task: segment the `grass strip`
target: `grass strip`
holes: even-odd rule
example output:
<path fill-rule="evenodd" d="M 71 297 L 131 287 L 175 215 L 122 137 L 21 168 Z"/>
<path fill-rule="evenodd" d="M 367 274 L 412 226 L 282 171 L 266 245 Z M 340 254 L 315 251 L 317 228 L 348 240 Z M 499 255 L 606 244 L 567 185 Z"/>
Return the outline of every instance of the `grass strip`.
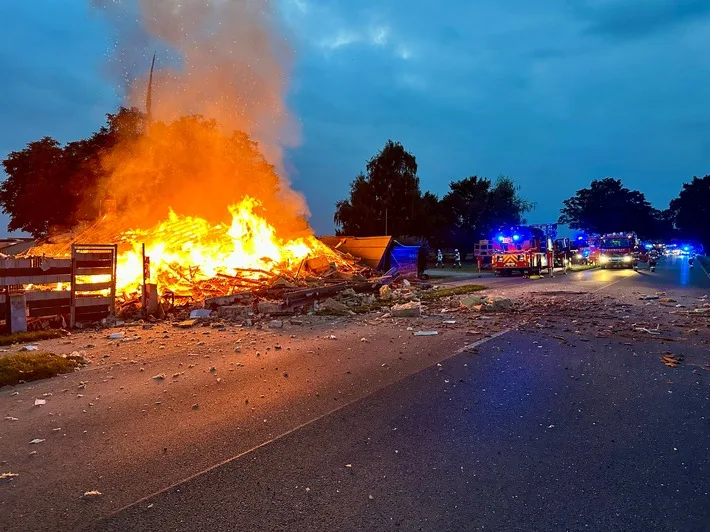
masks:
<path fill-rule="evenodd" d="M 15 385 L 23 381 L 28 382 L 53 377 L 59 374 L 72 372 L 80 365 L 80 361 L 70 358 L 64 358 L 48 352 L 23 352 L 0 357 L 0 386 Z"/>

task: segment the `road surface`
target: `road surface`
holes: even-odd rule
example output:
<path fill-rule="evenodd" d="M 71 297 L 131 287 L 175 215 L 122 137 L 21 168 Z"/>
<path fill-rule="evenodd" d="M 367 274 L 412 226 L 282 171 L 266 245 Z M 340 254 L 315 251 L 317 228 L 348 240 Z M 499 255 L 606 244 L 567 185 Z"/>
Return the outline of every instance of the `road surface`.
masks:
<path fill-rule="evenodd" d="M 431 307 L 429 319 L 386 321 L 369 317 L 293 327 L 287 331 L 188 331 L 192 338 L 166 333 L 165 356 L 150 355 L 163 336 L 145 337 L 139 354 L 116 348 L 107 360 L 127 358 L 61 379 L 18 387 L 19 396 L 0 390 L 0 400 L 7 414 L 17 418 L 1 438 L 3 467 L 21 475 L 0 487 L 0 527 L 4 530 L 378 530 L 710 530 L 710 463 L 708 319 L 701 311 L 710 290 L 710 278 L 699 266 L 690 270 L 684 260 L 667 260 L 654 272 L 594 270 L 535 281 L 519 279 L 494 280 L 489 293 L 508 296 L 525 307 L 514 316 L 500 315 L 490 320 Z M 244 364 L 234 367 L 234 336 L 253 348 L 237 356 Z M 412 338 L 407 326 L 441 331 L 438 337 Z M 181 373 L 173 385 L 149 378 L 160 371 Z M 49 409 L 30 407 L 31 399 L 47 393 Z M 665 366 L 659 358 L 683 355 L 678 367 Z M 83 492 L 95 489 L 103 495 L 83 498 Z M 26 445 L 34 437 L 47 439 L 39 445 Z M 76 393 L 81 381 L 88 381 L 84 393 Z"/>

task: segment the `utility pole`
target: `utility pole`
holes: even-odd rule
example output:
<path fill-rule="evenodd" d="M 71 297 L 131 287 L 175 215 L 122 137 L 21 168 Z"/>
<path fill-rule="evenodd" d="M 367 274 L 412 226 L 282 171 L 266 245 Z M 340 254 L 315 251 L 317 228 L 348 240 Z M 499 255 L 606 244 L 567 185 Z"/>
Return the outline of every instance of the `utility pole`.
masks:
<path fill-rule="evenodd" d="M 388 210 L 386 207 L 385 212 L 385 236 L 389 235 L 388 234 Z"/>
<path fill-rule="evenodd" d="M 146 120 L 148 127 L 152 121 L 152 99 L 153 77 L 156 56 L 155 52 L 152 60 L 149 77 L 146 99 Z"/>

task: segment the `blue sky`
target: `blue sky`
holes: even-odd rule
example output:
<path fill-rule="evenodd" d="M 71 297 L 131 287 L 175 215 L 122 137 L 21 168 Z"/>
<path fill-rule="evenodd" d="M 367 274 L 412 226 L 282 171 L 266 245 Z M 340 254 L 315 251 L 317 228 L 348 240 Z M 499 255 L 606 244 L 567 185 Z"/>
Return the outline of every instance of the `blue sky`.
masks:
<path fill-rule="evenodd" d="M 620 177 L 628 187 L 642 190 L 656 207 L 664 208 L 691 176 L 710 174 L 710 61 L 710 3 L 706 0 L 577 0 L 425 1 L 421 0 L 357 1 L 280 0 L 279 4 L 295 53 L 288 102 L 301 127 L 301 145 L 287 152 L 287 166 L 295 188 L 306 194 L 316 232 L 331 233 L 334 202 L 347 196 L 350 182 L 388 138 L 399 141 L 417 157 L 422 188 L 443 195 L 449 181 L 475 174 L 491 177 L 506 173 L 521 185 L 521 194 L 538 205 L 528 218 L 534 222 L 555 221 L 562 201 L 597 177 Z M 99 127 L 105 113 L 117 107 L 121 90 L 107 73 L 106 60 L 114 45 L 106 21 L 81 0 L 44 0 L 40 2 L 4 0 L 0 1 L 0 66 L 5 74 L 0 90 L 0 156 L 21 148 L 28 142 L 49 134 L 63 142 L 86 136 Z"/>

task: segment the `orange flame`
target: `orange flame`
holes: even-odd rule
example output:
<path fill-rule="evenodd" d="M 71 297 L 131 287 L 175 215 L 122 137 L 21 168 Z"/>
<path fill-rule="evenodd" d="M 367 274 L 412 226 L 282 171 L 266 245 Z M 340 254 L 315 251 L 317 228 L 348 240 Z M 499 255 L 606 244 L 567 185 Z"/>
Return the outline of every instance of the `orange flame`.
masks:
<path fill-rule="evenodd" d="M 213 279 L 219 275 L 235 276 L 240 271 L 246 279 L 258 278 L 262 271 L 277 274 L 294 274 L 308 256 L 324 255 L 337 262 L 340 258 L 312 235 L 288 240 L 279 239 L 273 226 L 255 212 L 262 205 L 255 199 L 246 195 L 238 204 L 229 207 L 232 217 L 231 227 L 225 224 L 212 225 L 203 218 L 179 215 L 171 210 L 168 219 L 147 230 L 124 231 L 122 239 L 133 244 L 133 249 L 119 255 L 117 267 L 117 288 L 119 292 L 133 292 L 141 285 L 143 273 L 141 244 L 145 243 L 146 255 L 150 258 L 151 280 L 159 282 L 161 291 L 168 289 L 174 292 L 189 291 L 196 282 Z"/>

